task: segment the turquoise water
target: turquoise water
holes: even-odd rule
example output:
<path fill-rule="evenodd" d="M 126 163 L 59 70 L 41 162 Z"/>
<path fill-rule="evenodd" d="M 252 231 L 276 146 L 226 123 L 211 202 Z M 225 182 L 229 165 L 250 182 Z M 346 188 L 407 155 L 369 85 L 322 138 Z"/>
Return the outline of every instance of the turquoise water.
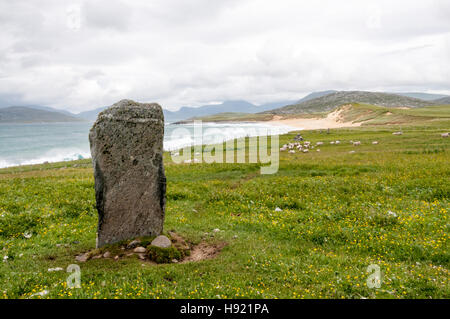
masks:
<path fill-rule="evenodd" d="M 86 158 L 90 158 L 88 134 L 93 123 L 83 122 L 72 122 L 68 123 L 9 124 L 0 124 L 0 168 L 21 165 L 37 164 L 47 162 L 53 162 L 66 161 Z M 195 144 L 210 144 L 245 136 L 252 136 L 280 134 L 293 130 L 293 128 L 254 123 L 224 124 L 206 123 L 194 129 L 194 125 L 173 125 L 169 124 L 165 126 L 164 149 L 171 150 Z M 201 141 L 197 138 L 201 136 Z"/>
<path fill-rule="evenodd" d="M 89 149 L 88 132 L 93 123 L 80 122 L 75 123 L 15 124 L 0 124 L 0 167 L 42 163 L 46 161 L 53 162 L 86 158 L 90 156 Z"/>

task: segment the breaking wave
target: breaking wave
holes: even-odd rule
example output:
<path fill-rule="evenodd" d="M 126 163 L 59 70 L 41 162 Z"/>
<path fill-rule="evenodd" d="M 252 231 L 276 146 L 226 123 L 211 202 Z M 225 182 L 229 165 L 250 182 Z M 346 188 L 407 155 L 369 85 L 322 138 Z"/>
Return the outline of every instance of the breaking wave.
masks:
<path fill-rule="evenodd" d="M 56 162 L 70 161 L 90 158 L 91 156 L 89 152 L 84 151 L 76 149 L 69 148 L 67 149 L 53 149 L 44 153 L 40 156 L 32 158 L 24 159 L 0 159 L 0 168 L 12 167 L 13 166 L 28 165 L 41 164 L 47 162 L 51 163 Z"/>

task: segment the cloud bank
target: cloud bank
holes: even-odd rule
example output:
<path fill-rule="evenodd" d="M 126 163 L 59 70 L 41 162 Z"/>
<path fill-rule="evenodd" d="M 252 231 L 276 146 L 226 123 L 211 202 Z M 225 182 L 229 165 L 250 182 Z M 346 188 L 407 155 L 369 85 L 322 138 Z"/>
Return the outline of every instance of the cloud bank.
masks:
<path fill-rule="evenodd" d="M 354 0 L 344 1 L 323 0 L 313 1 L 284 0 L 274 1 L 252 0 L 231 0 L 215 1 L 207 0 L 69 1 L 55 0 L 29 1 L 20 0 L 14 1 L 0 0 L 0 106 L 19 104 L 41 104 L 77 112 L 111 104 L 123 98 L 160 103 L 164 108 L 175 110 L 183 105 L 197 105 L 232 99 L 243 99 L 256 103 L 298 99 L 309 92 L 326 89 L 396 91 L 420 91 L 450 94 L 450 2 L 443 0 L 421 1 Z"/>

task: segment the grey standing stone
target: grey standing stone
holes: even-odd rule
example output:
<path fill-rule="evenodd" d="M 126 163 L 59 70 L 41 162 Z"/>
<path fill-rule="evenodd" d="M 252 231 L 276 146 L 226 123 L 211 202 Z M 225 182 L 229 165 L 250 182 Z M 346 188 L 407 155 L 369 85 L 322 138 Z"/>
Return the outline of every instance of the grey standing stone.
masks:
<path fill-rule="evenodd" d="M 163 151 L 164 119 L 162 109 L 158 104 L 143 104 L 128 100 L 122 100 L 100 113 L 90 132 L 89 137 L 93 164 L 94 168 L 96 203 L 99 217 L 97 240 L 97 247 L 129 239 L 145 236 L 157 236 L 162 233 L 164 220 L 165 204 L 166 181 L 163 164 Z"/>

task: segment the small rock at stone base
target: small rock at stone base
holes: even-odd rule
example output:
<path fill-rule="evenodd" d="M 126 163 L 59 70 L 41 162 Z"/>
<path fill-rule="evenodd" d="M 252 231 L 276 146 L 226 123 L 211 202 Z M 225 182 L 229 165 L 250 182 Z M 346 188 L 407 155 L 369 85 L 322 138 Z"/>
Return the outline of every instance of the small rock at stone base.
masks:
<path fill-rule="evenodd" d="M 110 258 L 111 257 L 111 253 L 107 251 L 108 252 L 106 252 L 103 254 L 103 258 Z"/>
<path fill-rule="evenodd" d="M 151 243 L 152 246 L 154 246 L 162 248 L 168 248 L 172 246 L 171 242 L 169 238 L 163 235 L 159 235 L 161 236 L 157 236 Z"/>

